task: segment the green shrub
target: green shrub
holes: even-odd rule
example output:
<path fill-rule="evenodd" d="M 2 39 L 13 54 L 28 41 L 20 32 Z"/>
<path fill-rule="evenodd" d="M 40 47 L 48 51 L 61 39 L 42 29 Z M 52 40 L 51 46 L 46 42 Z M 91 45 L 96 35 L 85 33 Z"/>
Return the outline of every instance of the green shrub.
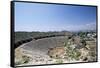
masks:
<path fill-rule="evenodd" d="M 78 60 L 80 55 L 81 55 L 81 52 L 77 51 L 79 50 L 75 50 L 69 46 L 72 46 L 68 44 L 68 41 L 64 43 L 64 45 L 66 49 L 66 56 L 70 57 L 69 58 Z"/>

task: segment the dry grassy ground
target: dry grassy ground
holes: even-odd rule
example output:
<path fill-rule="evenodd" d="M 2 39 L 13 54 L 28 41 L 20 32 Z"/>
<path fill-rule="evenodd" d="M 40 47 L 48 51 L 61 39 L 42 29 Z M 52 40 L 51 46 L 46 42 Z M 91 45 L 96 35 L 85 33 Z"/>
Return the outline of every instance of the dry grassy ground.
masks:
<path fill-rule="evenodd" d="M 44 38 L 45 39 L 34 40 L 28 43 L 26 43 L 17 48 L 16 47 L 15 54 L 15 64 L 18 65 L 34 65 L 47 64 L 51 64 L 66 63 L 81 62 L 96 61 L 96 42 L 94 41 L 86 41 L 86 45 L 81 47 L 81 48 L 76 48 L 76 49 L 74 48 L 78 46 L 80 47 L 79 45 L 83 45 L 80 40 L 80 37 L 76 36 L 78 37 L 74 37 L 74 41 L 71 37 L 71 39 L 68 39 L 68 36 L 60 36 L 60 37 Z"/>

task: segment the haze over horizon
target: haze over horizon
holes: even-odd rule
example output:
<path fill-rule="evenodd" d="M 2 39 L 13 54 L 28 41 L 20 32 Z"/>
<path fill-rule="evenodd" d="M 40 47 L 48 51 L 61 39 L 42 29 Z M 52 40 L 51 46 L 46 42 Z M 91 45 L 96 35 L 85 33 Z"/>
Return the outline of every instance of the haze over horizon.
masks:
<path fill-rule="evenodd" d="M 96 30 L 96 7 L 86 6 L 80 6 L 64 5 L 59 5 L 49 4 L 29 3 L 15 2 L 15 31 L 29 31 L 27 32 L 36 31 L 44 32 L 51 31 L 64 31 L 62 30 L 70 31 L 91 30 Z"/>

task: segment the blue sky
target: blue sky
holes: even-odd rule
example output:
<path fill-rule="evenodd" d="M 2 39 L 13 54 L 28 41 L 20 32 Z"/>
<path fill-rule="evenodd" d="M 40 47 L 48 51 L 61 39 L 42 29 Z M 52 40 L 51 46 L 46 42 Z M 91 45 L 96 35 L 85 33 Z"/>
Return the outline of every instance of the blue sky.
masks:
<path fill-rule="evenodd" d="M 50 31 L 60 31 L 64 30 L 69 31 L 87 30 L 92 30 L 96 29 L 96 7 L 82 6 L 76 6 L 66 5 L 62 5 L 46 4 L 28 3 L 16 2 L 15 5 L 15 31 L 45 31 L 43 32 Z"/>

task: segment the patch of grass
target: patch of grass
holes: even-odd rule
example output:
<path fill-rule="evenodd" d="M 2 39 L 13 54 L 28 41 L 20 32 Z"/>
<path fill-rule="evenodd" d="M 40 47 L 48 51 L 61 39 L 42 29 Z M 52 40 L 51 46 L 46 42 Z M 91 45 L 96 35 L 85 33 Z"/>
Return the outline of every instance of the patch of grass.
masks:
<path fill-rule="evenodd" d="M 73 53 L 72 57 L 73 55 L 72 59 L 73 58 L 77 60 L 79 60 L 79 56 L 81 56 L 81 54 L 78 50 L 74 50 Z"/>
<path fill-rule="evenodd" d="M 61 64 L 59 63 L 63 63 L 63 60 L 62 59 L 58 59 L 57 58 L 56 63 Z"/>
<path fill-rule="evenodd" d="M 29 62 L 31 58 L 25 55 L 23 55 L 21 60 L 20 60 L 14 63 L 17 65 L 24 64 Z"/>
<path fill-rule="evenodd" d="M 23 55 L 25 56 L 22 56 L 24 63 L 28 63 L 30 61 L 30 57 Z"/>
<path fill-rule="evenodd" d="M 78 60 L 79 58 L 80 55 L 81 57 L 81 53 L 77 50 L 68 50 L 70 51 L 66 53 L 68 53 L 68 57 L 72 58 L 70 59 L 74 59 Z"/>

